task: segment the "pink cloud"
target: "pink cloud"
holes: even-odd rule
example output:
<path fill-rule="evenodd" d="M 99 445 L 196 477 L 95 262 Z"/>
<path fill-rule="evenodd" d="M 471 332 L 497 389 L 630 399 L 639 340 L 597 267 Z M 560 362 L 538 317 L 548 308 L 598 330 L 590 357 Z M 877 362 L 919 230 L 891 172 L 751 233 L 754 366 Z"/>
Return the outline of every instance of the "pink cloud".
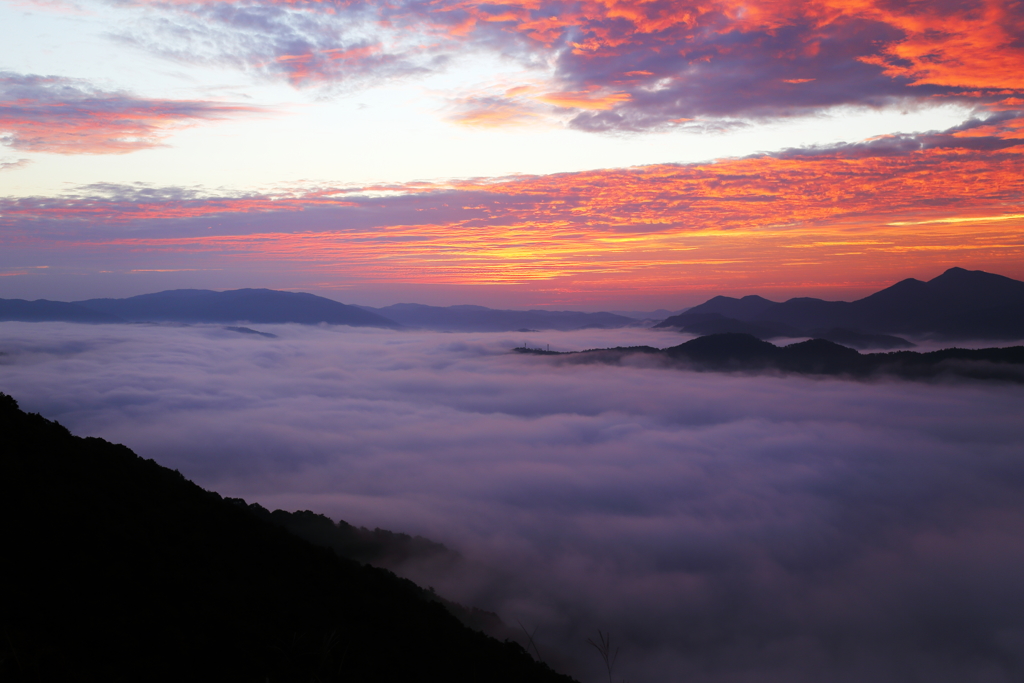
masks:
<path fill-rule="evenodd" d="M 260 110 L 256 107 L 209 101 L 145 99 L 123 92 L 99 90 L 85 81 L 52 76 L 48 77 L 1 72 L 0 77 L 0 141 L 17 150 L 66 154 L 120 154 L 158 146 L 174 130 L 204 122 L 252 114 Z"/>
<path fill-rule="evenodd" d="M 119 186 L 88 188 L 78 197 L 8 199 L 0 204 L 9 253 L 69 254 L 120 269 L 192 267 L 190 260 L 240 273 L 287 268 L 319 282 L 550 289 L 576 301 L 627 291 L 660 296 L 669 290 L 775 286 L 828 288 L 860 283 L 888 284 L 890 280 L 938 266 L 966 265 L 1021 278 L 1024 173 L 1019 118 L 1003 113 L 944 132 L 917 136 L 890 136 L 833 149 L 806 149 L 706 164 L 671 164 L 559 174 L 359 188 L 318 188 L 276 195 L 209 196 Z"/>
<path fill-rule="evenodd" d="M 1024 8 L 1011 0 L 975 0 L 963 3 L 889 3 L 882 0 L 793 2 L 716 0 L 706 3 L 683 2 L 530 0 L 494 4 L 460 0 L 351 3 L 267 0 L 258 4 L 222 2 L 158 4 L 189 29 L 183 33 L 206 35 L 220 47 L 216 59 L 282 75 L 297 86 L 389 78 L 444 68 L 449 57 L 464 50 L 488 50 L 532 64 L 547 62 L 554 68 L 543 90 L 554 104 L 577 113 L 571 125 L 588 130 L 639 129 L 670 125 L 678 119 L 789 116 L 844 104 L 878 106 L 903 100 L 956 97 L 971 101 L 991 102 L 1024 94 Z M 154 48 L 187 60 L 187 54 L 154 44 Z"/>

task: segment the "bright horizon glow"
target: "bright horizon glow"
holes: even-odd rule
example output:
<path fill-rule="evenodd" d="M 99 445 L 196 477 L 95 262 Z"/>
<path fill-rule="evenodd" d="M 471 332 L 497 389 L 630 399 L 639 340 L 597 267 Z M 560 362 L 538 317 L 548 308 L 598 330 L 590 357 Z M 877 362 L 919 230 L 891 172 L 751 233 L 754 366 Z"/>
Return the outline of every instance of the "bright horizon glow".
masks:
<path fill-rule="evenodd" d="M 560 4 L 502 10 L 448 0 L 430 5 L 279 3 L 275 0 L 116 4 L 99 0 L 47 4 L 0 0 L 0 245 L 0 297 L 126 296 L 178 287 L 226 289 L 248 286 L 303 290 L 371 306 L 413 300 L 436 304 L 474 303 L 509 308 L 680 308 L 719 293 L 856 298 L 906 277 L 932 277 L 952 265 L 1024 278 L 1020 232 L 1024 89 L 1024 54 L 1007 31 L 1014 9 L 997 0 L 985 0 L 986 13 L 918 12 L 827 2 L 803 5 L 717 3 L 704 9 Z"/>

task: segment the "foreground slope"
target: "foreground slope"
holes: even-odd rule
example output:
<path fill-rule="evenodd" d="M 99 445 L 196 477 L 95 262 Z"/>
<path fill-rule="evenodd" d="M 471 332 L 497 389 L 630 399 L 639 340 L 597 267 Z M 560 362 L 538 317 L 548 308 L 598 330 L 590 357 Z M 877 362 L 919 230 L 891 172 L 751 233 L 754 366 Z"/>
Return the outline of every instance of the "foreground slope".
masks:
<path fill-rule="evenodd" d="M 385 571 L 338 558 L 332 551 L 309 544 L 233 502 L 198 487 L 178 474 L 101 439 L 75 437 L 57 423 L 20 411 L 12 398 L 0 393 L 0 428 L 5 446 L 0 457 L 0 507 L 4 516 L 0 539 L 4 552 L 0 606 L 0 680 L 184 681 L 189 680 L 274 681 L 571 681 L 534 661 L 517 644 L 503 643 L 465 628 L 424 590 Z"/>

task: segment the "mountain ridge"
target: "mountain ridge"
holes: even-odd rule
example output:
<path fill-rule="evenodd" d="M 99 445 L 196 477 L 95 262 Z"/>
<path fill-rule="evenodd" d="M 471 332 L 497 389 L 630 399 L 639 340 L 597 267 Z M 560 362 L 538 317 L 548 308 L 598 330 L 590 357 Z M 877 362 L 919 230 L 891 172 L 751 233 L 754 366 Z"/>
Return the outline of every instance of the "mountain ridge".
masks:
<path fill-rule="evenodd" d="M 659 360 L 664 366 L 698 371 L 717 372 L 776 373 L 843 377 L 857 379 L 888 377 L 915 380 L 931 380 L 944 377 L 1024 383 L 1024 346 L 980 349 L 949 348 L 930 352 L 899 351 L 862 354 L 855 349 L 823 339 L 811 339 L 781 347 L 746 333 L 718 333 L 699 337 L 675 346 L 662 349 L 648 346 L 605 348 L 571 352 L 562 352 L 523 347 L 512 350 L 517 353 L 556 357 L 567 362 L 618 364 L 629 355 L 640 354 Z"/>
<path fill-rule="evenodd" d="M 863 335 L 892 335 L 931 336 L 942 339 L 1024 339 L 1024 283 L 1001 275 L 955 267 L 926 282 L 909 278 L 855 301 L 829 301 L 807 297 L 796 297 L 783 302 L 775 302 L 753 295 L 739 299 L 719 296 L 659 323 L 654 327 L 665 328 L 675 327 L 698 334 L 744 332 L 765 338 L 811 336 L 829 336 L 822 331 L 839 328 Z"/>
<path fill-rule="evenodd" d="M 443 307 L 412 303 L 401 303 L 379 308 L 365 308 L 394 320 L 404 326 L 441 331 L 476 332 L 502 332 L 544 330 L 570 331 L 580 329 L 619 328 L 638 324 L 636 319 L 607 312 L 552 311 L 540 309 L 522 310 L 495 309 L 474 305 L 458 305 Z"/>
<path fill-rule="evenodd" d="M 908 349 L 915 345 L 900 335 L 946 339 L 1024 339 L 1024 283 L 1001 275 L 955 267 L 926 282 L 910 277 L 855 301 L 830 301 L 809 297 L 795 297 L 779 303 L 754 294 L 739 298 L 719 296 L 656 323 L 655 328 L 676 328 L 697 334 L 748 333 L 763 339 L 786 337 L 822 338 L 864 349 Z M 415 303 L 402 303 L 378 308 L 340 303 L 314 294 L 265 289 L 213 290 L 177 289 L 120 299 L 105 298 L 66 302 L 0 299 L 0 320 L 89 322 L 274 323 L 333 324 L 396 329 L 411 328 L 458 332 L 526 332 L 544 330 L 612 329 L 645 325 L 638 319 L 606 311 L 600 312 L 495 309 L 476 305 L 433 306 Z"/>
<path fill-rule="evenodd" d="M 170 290 L 121 299 L 93 299 L 71 302 L 85 308 L 117 317 L 128 322 L 151 322 L 222 323 L 243 321 L 258 324 L 290 323 L 311 324 L 322 323 L 391 328 L 399 327 L 394 321 L 360 308 L 308 293 L 283 291 L 260 288 L 220 291 L 193 289 Z"/>
<path fill-rule="evenodd" d="M 125 322 L 118 317 L 99 311 L 95 311 L 71 302 L 63 302 L 40 299 L 31 301 L 22 299 L 0 299 L 0 321 L 47 322 L 113 323 Z"/>

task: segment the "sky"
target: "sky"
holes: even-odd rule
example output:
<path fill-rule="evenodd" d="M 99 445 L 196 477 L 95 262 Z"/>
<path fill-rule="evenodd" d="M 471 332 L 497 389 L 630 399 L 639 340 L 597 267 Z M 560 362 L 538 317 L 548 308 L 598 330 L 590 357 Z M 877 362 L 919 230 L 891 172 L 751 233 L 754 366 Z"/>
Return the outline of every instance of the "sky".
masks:
<path fill-rule="evenodd" d="M 204 325 L 97 325 L 4 322 L 0 324 L 0 389 L 77 434 L 119 442 L 210 489 L 273 509 L 311 510 L 356 524 L 418 534 L 444 543 L 464 558 L 456 564 L 415 563 L 398 570 L 451 599 L 497 612 L 512 629 L 535 629 L 540 656 L 584 683 L 606 680 L 597 654 L 585 642 L 601 629 L 621 648 L 614 679 L 652 683 L 863 683 L 1011 683 L 1024 673 L 1024 451 L 1024 385 L 1014 383 L 873 381 L 693 372 L 646 365 L 651 359 L 634 358 L 621 365 L 559 363 L 557 358 L 507 353 L 524 342 L 565 350 L 631 344 L 669 345 L 678 332 L 639 329 L 509 334 L 442 333 L 292 325 L 256 326 L 270 338 Z"/>
<path fill-rule="evenodd" d="M 1024 279 L 1024 3 L 1019 0 L 510 0 L 0 0 L 0 298 L 76 300 L 189 288 L 269 287 L 378 307 L 403 302 L 581 310 L 679 310 L 719 294 L 856 299 L 908 277 L 928 280 L 955 266 Z M 508 352 L 522 344 L 562 350 L 681 342 L 679 333 L 639 328 L 477 335 L 298 325 L 257 326 L 273 339 L 209 325 L 88 325 L 0 322 L 0 391 L 78 433 L 117 441 L 219 493 L 287 510 L 308 509 L 357 524 L 425 535 L 460 552 L 457 566 L 411 563 L 400 571 L 447 597 L 535 629 L 539 650 L 553 665 L 583 681 L 602 680 L 602 667 L 586 641 L 603 629 L 622 647 L 616 680 L 709 683 L 898 682 L 1003 683 L 1024 675 L 1024 422 L 1024 388 L 1010 383 L 870 381 L 689 372 L 630 357 L 619 366 L 574 364 Z"/>
<path fill-rule="evenodd" d="M 579 309 L 677 309 L 722 293 L 855 299 L 907 277 L 930 279 L 952 265 L 1024 278 L 1024 5 L 1017 0 L 919 1 L 862 0 L 669 2 L 658 0 L 521 0 L 496 4 L 457 0 L 238 0 L 0 0 L 0 297 L 61 300 L 130 295 L 181 287 L 220 289 L 263 287 L 315 292 L 347 303 L 382 305 L 403 302 Z"/>

